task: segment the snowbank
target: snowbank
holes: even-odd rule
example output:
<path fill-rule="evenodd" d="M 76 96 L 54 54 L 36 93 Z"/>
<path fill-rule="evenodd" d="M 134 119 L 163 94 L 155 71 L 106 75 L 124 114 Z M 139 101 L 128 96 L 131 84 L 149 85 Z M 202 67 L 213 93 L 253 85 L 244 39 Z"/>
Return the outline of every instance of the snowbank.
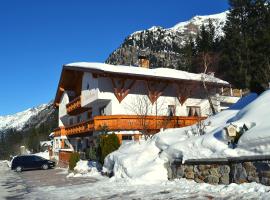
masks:
<path fill-rule="evenodd" d="M 109 172 L 114 172 L 114 179 L 123 179 L 137 183 L 148 183 L 159 182 L 167 179 L 166 163 L 170 160 L 179 159 L 187 160 L 185 159 L 220 157 L 232 157 L 248 155 L 266 154 L 270 154 L 270 125 L 269 120 L 270 112 L 269 108 L 270 96 L 270 91 L 266 91 L 257 98 L 257 94 L 251 94 L 241 99 L 229 109 L 221 112 L 205 120 L 205 124 L 209 124 L 205 130 L 205 134 L 201 136 L 193 135 L 191 130 L 197 128 L 194 126 L 175 129 L 168 129 L 155 135 L 152 139 L 144 142 L 135 142 L 122 145 L 119 149 L 106 157 L 104 165 L 104 171 Z M 250 129 L 243 133 L 236 148 L 232 149 L 228 144 L 224 128 L 232 123 L 239 125 L 247 125 Z"/>
<path fill-rule="evenodd" d="M 91 176 L 98 176 L 100 175 L 99 171 L 100 172 L 102 167 L 98 162 L 94 161 L 89 161 L 82 160 L 78 161 L 74 169 L 74 172 L 70 173 L 67 177 L 74 177 Z"/>
<path fill-rule="evenodd" d="M 159 156 L 160 149 L 155 145 L 155 140 L 148 140 L 150 141 L 145 141 L 123 144 L 119 149 L 119 150 L 112 153 L 107 156 L 104 165 L 104 171 L 109 172 L 114 171 L 114 178 L 116 179 L 123 178 L 127 180 L 131 180 L 136 183 L 146 183 L 150 184 L 161 181 L 167 180 L 167 171 L 164 167 L 164 162 Z"/>
<path fill-rule="evenodd" d="M 48 160 L 50 159 L 49 153 L 47 149 L 46 151 L 42 152 L 35 153 L 34 155 L 39 156 Z"/>

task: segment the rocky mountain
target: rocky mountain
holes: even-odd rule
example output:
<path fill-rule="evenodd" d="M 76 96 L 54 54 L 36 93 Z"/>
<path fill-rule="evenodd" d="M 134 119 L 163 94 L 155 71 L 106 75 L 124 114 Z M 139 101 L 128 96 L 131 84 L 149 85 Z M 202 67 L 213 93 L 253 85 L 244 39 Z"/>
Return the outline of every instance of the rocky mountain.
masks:
<path fill-rule="evenodd" d="M 31 128 L 37 128 L 43 124 L 46 124 L 51 123 L 56 116 L 57 112 L 52 103 L 48 103 L 50 104 L 43 104 L 33 108 L 28 109 L 24 111 L 16 113 L 16 114 L 4 116 L 0 116 L 0 132 L 4 132 L 8 130 L 13 129 L 17 131 L 22 131 L 22 132 L 26 131 Z"/>
<path fill-rule="evenodd" d="M 143 54 L 147 56 L 150 60 L 150 68 L 161 67 L 165 67 L 178 69 L 181 64 L 182 60 L 180 50 L 182 48 L 186 41 L 188 41 L 190 37 L 195 38 L 200 28 L 204 24 L 208 24 L 210 19 L 216 30 L 217 37 L 223 36 L 223 32 L 222 29 L 226 22 L 226 12 L 217 14 L 204 16 L 196 16 L 189 20 L 185 22 L 181 22 L 170 28 L 164 28 L 157 26 L 155 26 L 149 29 L 135 32 L 127 37 L 118 49 L 117 49 L 110 55 L 106 61 L 106 63 L 114 64 L 131 65 L 138 65 L 138 55 Z M 180 69 L 185 70 L 184 67 Z"/>

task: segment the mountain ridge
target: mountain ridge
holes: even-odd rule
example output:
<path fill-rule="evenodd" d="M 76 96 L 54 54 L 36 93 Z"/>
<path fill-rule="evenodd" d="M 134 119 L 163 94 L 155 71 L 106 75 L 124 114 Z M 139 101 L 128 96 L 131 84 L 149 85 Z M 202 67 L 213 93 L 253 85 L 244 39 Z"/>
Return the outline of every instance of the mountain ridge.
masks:
<path fill-rule="evenodd" d="M 26 110 L 10 115 L 8 115 L 0 116 L 0 132 L 4 132 L 8 130 L 13 129 L 17 131 L 24 131 L 34 127 L 39 127 L 42 123 L 46 123 L 46 121 L 55 111 L 55 109 L 52 102 L 51 102 L 47 104 L 41 104 L 41 105 L 26 109 Z"/>
<path fill-rule="evenodd" d="M 181 49 L 190 38 L 190 37 L 194 39 L 198 33 L 201 26 L 208 24 L 210 18 L 212 23 L 216 30 L 217 37 L 222 37 L 224 34 L 222 30 L 226 22 L 227 11 L 221 13 L 209 15 L 195 16 L 189 20 L 184 22 L 180 22 L 170 28 L 165 28 L 158 26 L 154 26 L 148 29 L 144 30 L 137 31 L 131 34 L 125 38 L 123 43 L 114 51 L 112 52 L 106 60 L 105 63 L 113 64 L 128 65 L 138 65 L 138 54 L 144 54 L 149 57 L 150 63 L 150 68 L 163 67 L 185 70 L 187 70 L 183 64 L 183 55 L 181 55 Z"/>

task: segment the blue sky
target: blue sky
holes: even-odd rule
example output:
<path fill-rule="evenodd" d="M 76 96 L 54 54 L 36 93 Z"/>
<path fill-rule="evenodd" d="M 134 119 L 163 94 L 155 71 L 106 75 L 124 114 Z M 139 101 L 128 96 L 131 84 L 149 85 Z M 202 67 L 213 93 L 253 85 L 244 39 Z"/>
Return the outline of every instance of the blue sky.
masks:
<path fill-rule="evenodd" d="M 104 62 L 110 53 L 115 50 L 128 35 L 135 31 L 150 28 L 151 26 L 158 25 L 164 27 L 170 27 L 179 22 L 187 20 L 196 15 L 204 15 L 218 13 L 228 9 L 228 5 L 227 0 L 168 0 L 164 1 L 152 0 L 116 0 L 112 1 L 100 0 L 96 1 L 88 0 L 0 0 L 0 67 L 1 71 L 0 84 L 0 115 L 12 114 L 43 103 L 47 103 L 54 98 L 61 70 L 63 64 L 78 61 L 85 61 Z"/>

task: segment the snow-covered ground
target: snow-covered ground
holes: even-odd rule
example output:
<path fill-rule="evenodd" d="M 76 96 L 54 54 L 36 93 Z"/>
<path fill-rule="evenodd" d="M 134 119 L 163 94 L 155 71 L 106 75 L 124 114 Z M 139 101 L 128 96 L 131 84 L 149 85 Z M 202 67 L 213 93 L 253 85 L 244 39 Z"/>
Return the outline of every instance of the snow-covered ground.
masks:
<path fill-rule="evenodd" d="M 0 199 L 7 199 L 5 198 L 13 199 L 17 196 L 23 195 L 25 191 L 25 187 L 21 178 L 17 176 L 15 172 L 12 172 L 8 166 L 11 163 L 8 161 L 0 161 Z"/>
<path fill-rule="evenodd" d="M 128 199 L 195 199 L 210 199 L 214 198 L 219 199 L 270 199 L 270 187 L 255 183 L 247 183 L 239 185 L 235 184 L 215 186 L 203 183 L 197 183 L 185 179 L 170 181 L 164 181 L 154 184 L 135 184 L 125 181 L 124 179 L 120 180 L 95 175 L 95 181 L 76 183 L 74 179 L 84 179 L 90 177 L 83 177 L 73 178 L 74 184 L 65 184 L 64 186 L 54 185 L 54 181 L 50 181 L 51 185 L 36 184 L 32 183 L 29 187 L 22 176 L 10 171 L 5 162 L 0 162 L 0 199 L 3 199 L 7 197 L 12 198 L 32 200 L 37 199 L 48 200 L 63 199 L 67 200 L 80 199 Z M 60 179 L 58 170 L 54 170 L 57 176 L 56 177 Z M 51 176 L 47 179 L 54 179 L 51 169 L 50 171 Z M 40 169 L 40 172 L 36 171 L 34 173 L 46 173 Z M 63 177 L 66 176 L 64 172 Z"/>
<path fill-rule="evenodd" d="M 170 182 L 169 181 L 158 184 L 146 185 L 134 185 L 124 182 L 116 182 L 109 179 L 101 177 L 97 183 L 89 183 L 81 185 L 75 185 L 63 187 L 43 187 L 37 188 L 32 192 L 23 196 L 27 199 L 186 199 L 184 198 L 209 199 L 213 198 L 222 199 L 270 199 L 269 187 L 254 183 L 238 185 L 236 184 L 214 186 L 207 184 L 200 184 L 185 179 L 177 180 Z"/>
<path fill-rule="evenodd" d="M 165 165 L 167 162 L 176 159 L 186 159 L 219 157 L 232 157 L 245 155 L 270 154 L 270 125 L 269 120 L 270 112 L 269 108 L 270 96 L 270 89 L 258 97 L 256 94 L 251 94 L 241 99 L 229 109 L 207 119 L 204 124 L 209 124 L 205 130 L 206 134 L 199 136 L 192 135 L 192 130 L 196 129 L 196 126 L 173 129 L 166 130 L 155 135 L 152 139 L 141 143 L 136 142 L 122 145 L 119 150 L 112 153 L 106 157 L 104 168 L 105 171 L 109 172 L 113 171 L 115 175 L 114 179 L 119 180 L 123 179 L 133 183 L 154 183 L 167 180 L 167 171 Z M 249 129 L 241 137 L 236 148 L 231 148 L 228 144 L 224 128 L 232 123 L 240 127 L 245 124 Z"/>

